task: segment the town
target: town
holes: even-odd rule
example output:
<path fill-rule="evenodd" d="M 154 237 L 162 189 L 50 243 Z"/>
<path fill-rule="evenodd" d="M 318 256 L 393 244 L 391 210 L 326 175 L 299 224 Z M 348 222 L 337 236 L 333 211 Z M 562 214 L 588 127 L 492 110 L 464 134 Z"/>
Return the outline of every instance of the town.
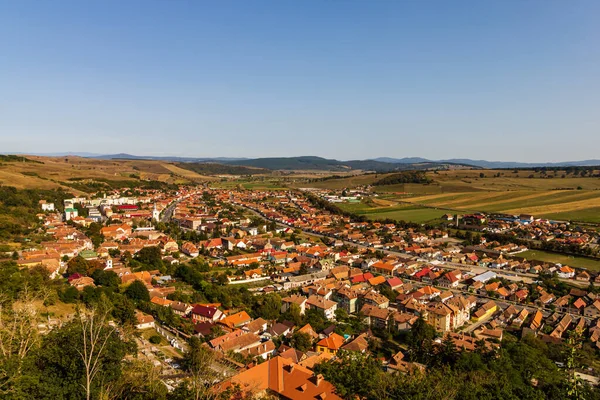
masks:
<path fill-rule="evenodd" d="M 270 394 L 290 399 L 317 398 L 339 398 L 335 385 L 323 378 L 320 366 L 340 360 L 348 353 L 380 358 L 382 371 L 401 374 L 428 370 L 424 347 L 415 350 L 409 338 L 425 334 L 434 349 L 451 345 L 457 352 L 500 351 L 504 337 L 530 337 L 552 346 L 567 343 L 571 332 L 578 332 L 583 347 L 594 353 L 600 349 L 600 274 L 566 265 L 529 260 L 519 255 L 527 249 L 527 240 L 583 246 L 599 243 L 597 231 L 528 215 L 506 216 L 480 214 L 460 216 L 461 221 L 434 227 L 408 223 L 370 221 L 350 216 L 338 209 L 330 196 L 315 191 L 222 189 L 205 185 L 169 191 L 124 189 L 85 197 L 64 199 L 61 205 L 43 199 L 38 202 L 39 243 L 11 255 L 18 269 L 40 270 L 53 282 L 65 281 L 54 302 L 94 304 L 105 289 L 122 292 L 131 302 L 130 318 L 136 330 L 137 357 L 148 361 L 158 371 L 165 386 L 171 390 L 190 377 L 179 359 L 199 343 L 210 356 L 209 374 L 201 382 L 214 392 L 225 393 L 232 388 L 247 396 Z M 39 332 L 53 331 L 66 320 L 49 314 Z M 594 383 L 598 372 L 591 367 L 580 375 Z M 458 215 L 442 215 L 442 220 L 458 221 Z M 269 377 L 277 373 L 282 379 L 275 385 Z"/>

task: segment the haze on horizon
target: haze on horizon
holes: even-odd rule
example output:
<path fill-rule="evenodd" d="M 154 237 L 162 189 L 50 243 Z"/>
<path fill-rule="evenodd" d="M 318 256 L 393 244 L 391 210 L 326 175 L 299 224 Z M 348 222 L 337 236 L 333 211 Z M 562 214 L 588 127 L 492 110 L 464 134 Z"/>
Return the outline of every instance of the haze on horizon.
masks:
<path fill-rule="evenodd" d="M 266 157 L 312 155 L 345 160 L 385 157 L 465 158 L 533 162 L 550 162 L 598 158 L 600 142 L 600 47 L 599 2 L 591 0 L 571 2 L 549 0 L 488 2 L 474 1 L 375 2 L 279 1 L 172 2 L 162 1 L 65 1 L 44 2 L 0 0 L 0 123 L 0 153 L 90 152 L 94 153 L 212 157 Z"/>

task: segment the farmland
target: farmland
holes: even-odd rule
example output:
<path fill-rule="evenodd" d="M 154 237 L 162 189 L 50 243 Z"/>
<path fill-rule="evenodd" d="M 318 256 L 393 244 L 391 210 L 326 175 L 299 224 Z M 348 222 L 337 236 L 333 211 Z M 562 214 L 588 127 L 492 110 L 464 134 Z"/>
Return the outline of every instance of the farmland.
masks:
<path fill-rule="evenodd" d="M 584 268 L 589 270 L 600 271 L 600 261 L 584 257 L 571 256 L 537 250 L 530 250 L 518 254 L 519 257 L 523 257 L 529 260 L 535 260 L 555 263 L 559 263 L 573 267 Z"/>
<path fill-rule="evenodd" d="M 434 208 L 422 207 L 404 204 L 388 205 L 389 206 L 379 205 L 371 205 L 364 203 L 342 203 L 337 205 L 344 210 L 352 212 L 358 215 L 363 215 L 368 218 L 374 220 L 378 220 L 391 219 L 422 223 L 438 220 L 444 212 Z"/>
<path fill-rule="evenodd" d="M 422 184 L 410 183 L 370 187 L 371 192 L 379 194 L 378 198 L 394 202 L 394 206 L 377 204 L 367 201 L 365 206 L 359 212 L 368 216 L 386 216 L 382 218 L 410 217 L 414 216 L 419 223 L 429 216 L 446 212 L 463 213 L 480 211 L 515 214 L 526 213 L 545 218 L 600 223 L 600 178 L 581 175 L 562 171 L 506 170 L 455 170 L 449 171 L 426 172 L 432 183 Z M 368 174 L 303 183 L 308 187 L 336 189 L 360 187 L 364 188 L 387 174 Z M 591 173 L 597 175 L 598 170 Z"/>

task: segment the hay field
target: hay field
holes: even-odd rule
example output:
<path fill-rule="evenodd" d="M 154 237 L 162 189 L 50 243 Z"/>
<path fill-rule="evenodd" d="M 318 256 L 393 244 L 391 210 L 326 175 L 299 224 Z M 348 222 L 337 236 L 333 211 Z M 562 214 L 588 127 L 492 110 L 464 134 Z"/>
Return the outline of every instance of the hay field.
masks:
<path fill-rule="evenodd" d="M 401 200 L 412 204 L 468 212 L 480 211 L 489 212 L 498 212 L 510 214 L 516 214 L 525 213 L 547 218 L 579 220 L 589 222 L 597 222 L 600 218 L 594 213 L 600 206 L 600 191 L 594 190 L 548 190 L 544 191 L 516 191 L 494 192 L 465 193 L 459 194 L 409 197 Z M 565 213 L 574 213 L 569 216 Z"/>

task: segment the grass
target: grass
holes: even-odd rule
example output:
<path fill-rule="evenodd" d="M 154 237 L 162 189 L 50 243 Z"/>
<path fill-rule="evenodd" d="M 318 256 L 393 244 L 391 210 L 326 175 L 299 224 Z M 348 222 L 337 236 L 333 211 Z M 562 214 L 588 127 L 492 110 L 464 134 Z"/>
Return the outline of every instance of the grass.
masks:
<path fill-rule="evenodd" d="M 594 190 L 553 190 L 539 191 L 526 190 L 522 191 L 490 192 L 444 194 L 408 197 L 401 196 L 396 199 L 418 205 L 467 212 L 479 211 L 488 212 L 501 212 L 511 214 L 527 213 L 546 218 L 587 222 L 600 223 L 600 191 Z"/>
<path fill-rule="evenodd" d="M 358 215 L 363 215 L 370 219 L 377 220 L 391 219 L 419 223 L 423 223 L 436 220 L 440 218 L 444 211 L 433 208 L 401 204 L 389 206 L 376 206 L 367 199 L 366 202 L 356 203 L 343 203 L 337 204 L 340 208 Z"/>
<path fill-rule="evenodd" d="M 281 180 L 277 179 L 267 180 L 239 179 L 231 179 L 229 180 L 223 180 L 214 182 L 210 184 L 210 187 L 220 189 L 232 189 L 240 187 L 249 190 L 285 190 L 287 189 Z"/>
<path fill-rule="evenodd" d="M 545 214 L 545 217 L 548 218 L 558 220 L 581 221 L 600 224 L 600 207 L 593 207 L 579 210 L 568 211 L 564 212 L 552 213 Z"/>
<path fill-rule="evenodd" d="M 153 328 L 147 328 L 149 329 L 140 330 L 141 335 L 144 339 L 148 340 L 153 336 L 158 336 L 161 338 L 161 342 L 157 345 L 155 346 L 168 346 L 170 345 L 168 341 Z"/>
<path fill-rule="evenodd" d="M 524 257 L 529 260 L 536 260 L 554 263 L 559 263 L 573 267 L 584 268 L 589 270 L 600 271 L 600 261 L 595 260 L 583 257 L 565 255 L 537 250 L 531 250 L 517 254 L 520 257 Z"/>
<path fill-rule="evenodd" d="M 72 190 L 63 183 L 86 179 L 102 181 L 128 181 L 135 182 L 141 179 L 146 179 L 172 183 L 187 183 L 203 179 L 203 177 L 190 171 L 184 174 L 180 169 L 162 161 L 146 160 L 99 160 L 80 157 L 54 157 L 26 156 L 36 162 L 8 162 L 0 164 L 0 185 L 14 186 L 21 189 L 29 188 L 50 189 L 62 188 Z M 85 193 L 81 190 L 73 190 L 78 194 Z"/>

